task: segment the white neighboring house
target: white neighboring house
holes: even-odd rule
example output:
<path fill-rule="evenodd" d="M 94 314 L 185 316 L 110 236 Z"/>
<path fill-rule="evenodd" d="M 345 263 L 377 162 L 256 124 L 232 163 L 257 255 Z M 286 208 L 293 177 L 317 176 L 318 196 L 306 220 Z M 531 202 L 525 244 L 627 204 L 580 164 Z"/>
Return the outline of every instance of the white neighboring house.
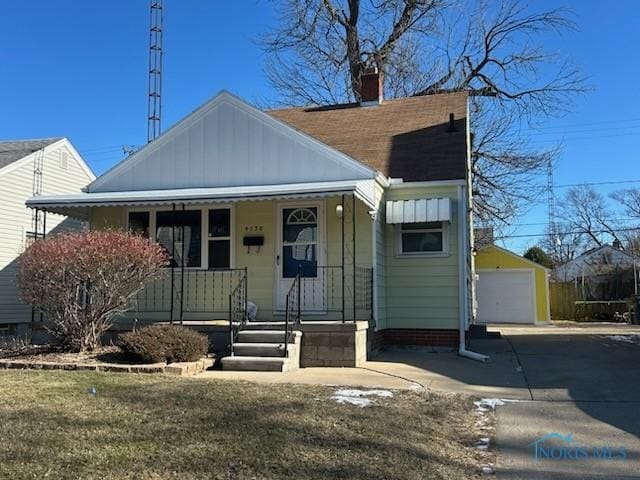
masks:
<path fill-rule="evenodd" d="M 67 138 L 47 138 L 41 139 L 10 141 L 0 141 L 0 335 L 18 333 L 23 329 L 19 327 L 31 321 L 31 308 L 20 301 L 16 287 L 17 259 L 34 236 L 34 211 L 26 207 L 25 200 L 35 194 L 47 195 L 79 192 L 96 177 Z M 77 221 L 64 216 L 51 213 L 40 213 L 39 232 L 41 236 L 46 224 L 46 233 L 79 228 L 83 225 Z"/>
<path fill-rule="evenodd" d="M 610 245 L 604 245 L 589 250 L 572 260 L 555 268 L 552 273 L 554 280 L 561 282 L 571 282 L 582 277 L 587 277 L 611 273 L 617 269 L 621 270 L 632 269 L 634 264 L 634 259 L 632 255 L 617 247 Z M 640 261 L 635 258 L 636 268 L 640 271 Z"/>

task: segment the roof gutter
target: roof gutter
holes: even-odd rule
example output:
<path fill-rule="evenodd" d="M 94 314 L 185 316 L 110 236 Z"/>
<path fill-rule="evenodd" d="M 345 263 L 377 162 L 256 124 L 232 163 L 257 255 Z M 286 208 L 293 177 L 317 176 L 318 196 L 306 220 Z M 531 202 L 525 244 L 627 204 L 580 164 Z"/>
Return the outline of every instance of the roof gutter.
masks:
<path fill-rule="evenodd" d="M 459 347 L 458 354 L 463 357 L 477 361 L 484 362 L 490 357 L 466 349 L 466 331 L 468 326 L 469 312 L 469 257 L 470 250 L 468 230 L 467 225 L 468 223 L 465 186 L 457 185 L 457 191 L 458 215 L 458 229 L 460 233 L 458 240 L 459 293 Z"/>

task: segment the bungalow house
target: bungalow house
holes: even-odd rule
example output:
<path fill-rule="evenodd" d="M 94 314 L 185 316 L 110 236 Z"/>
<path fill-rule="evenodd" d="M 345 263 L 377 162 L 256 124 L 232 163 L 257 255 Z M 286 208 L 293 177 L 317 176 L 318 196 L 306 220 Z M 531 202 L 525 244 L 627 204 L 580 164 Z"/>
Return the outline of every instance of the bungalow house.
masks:
<path fill-rule="evenodd" d="M 25 200 L 34 195 L 50 195 L 81 191 L 87 184 L 96 178 L 68 139 L 64 138 L 47 138 L 41 139 L 0 141 L 0 334 L 20 335 L 25 332 L 32 319 L 30 306 L 20 301 L 16 287 L 17 259 L 29 242 L 50 232 L 58 232 L 64 229 L 74 229 L 82 226 L 75 220 L 59 215 L 33 211 L 25 206 Z"/>
<path fill-rule="evenodd" d="M 283 369 L 299 365 L 358 365 L 370 351 L 387 344 L 459 346 L 464 354 L 464 332 L 469 322 L 471 263 L 468 106 L 465 92 L 383 101 L 378 74 L 363 76 L 363 103 L 263 111 L 224 91 L 91 183 L 84 193 L 31 198 L 28 206 L 89 221 L 92 229 L 129 229 L 164 245 L 173 260 L 166 277 L 143 290 L 128 318 L 138 321 L 174 321 L 219 331 L 231 347 L 231 356 L 222 360 L 224 368 Z"/>

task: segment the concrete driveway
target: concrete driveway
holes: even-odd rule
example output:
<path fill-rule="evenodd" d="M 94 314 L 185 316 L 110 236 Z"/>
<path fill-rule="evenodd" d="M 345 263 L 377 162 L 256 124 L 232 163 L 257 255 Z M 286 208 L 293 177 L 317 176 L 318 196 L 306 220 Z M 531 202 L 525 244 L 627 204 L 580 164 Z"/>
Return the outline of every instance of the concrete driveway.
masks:
<path fill-rule="evenodd" d="M 560 479 L 640 479 L 640 330 L 621 326 L 599 325 L 590 327 L 500 328 L 511 349 L 527 388 L 529 398 L 497 407 L 497 478 L 513 480 Z M 538 444 L 539 460 L 535 459 L 536 447 L 533 442 L 553 432 L 565 436 L 571 434 L 571 442 L 559 439 L 544 441 Z M 483 351 L 483 345 L 477 345 L 477 349 Z M 546 456 L 560 457 L 552 460 Z"/>

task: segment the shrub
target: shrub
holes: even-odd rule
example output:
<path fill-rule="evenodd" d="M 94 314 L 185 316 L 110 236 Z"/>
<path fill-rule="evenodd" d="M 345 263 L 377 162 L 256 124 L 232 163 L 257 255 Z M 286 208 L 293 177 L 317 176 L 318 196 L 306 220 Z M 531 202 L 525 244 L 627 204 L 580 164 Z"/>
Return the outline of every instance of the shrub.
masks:
<path fill-rule="evenodd" d="M 208 347 L 208 340 L 207 336 L 185 327 L 169 325 L 153 325 L 123 334 L 119 338 L 119 344 L 126 354 L 134 359 L 149 363 L 168 362 L 166 363 L 193 361 L 197 360 L 207 353 Z"/>
<path fill-rule="evenodd" d="M 92 351 L 100 345 L 100 337 L 111 327 L 115 316 L 128 310 L 134 297 L 149 281 L 160 277 L 168 263 L 166 252 L 159 244 L 152 243 L 143 237 L 115 231 L 70 232 L 34 242 L 19 258 L 18 283 L 22 299 L 46 314 L 49 323 L 48 330 L 61 344 L 64 349 L 70 351 Z"/>

